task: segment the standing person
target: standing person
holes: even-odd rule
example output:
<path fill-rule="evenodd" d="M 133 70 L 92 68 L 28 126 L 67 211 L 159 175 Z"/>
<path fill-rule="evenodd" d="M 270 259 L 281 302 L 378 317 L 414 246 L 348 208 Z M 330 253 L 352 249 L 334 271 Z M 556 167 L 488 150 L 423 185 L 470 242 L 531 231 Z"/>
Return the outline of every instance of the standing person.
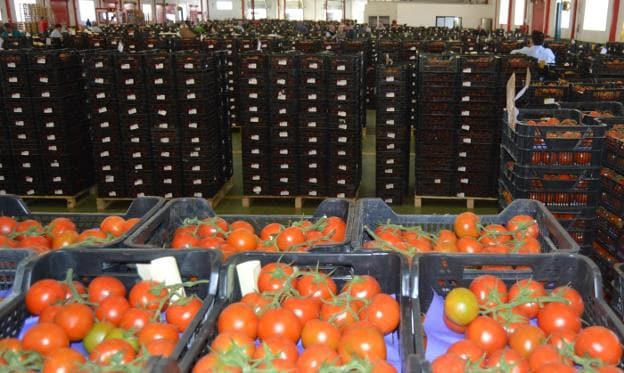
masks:
<path fill-rule="evenodd" d="M 1 36 L 4 40 L 10 37 L 16 38 L 20 38 L 22 36 L 21 32 L 14 27 L 12 23 L 5 23 L 4 26 L 4 31 Z"/>
<path fill-rule="evenodd" d="M 514 50 L 509 53 L 514 54 L 524 54 L 537 59 L 539 63 L 550 64 L 555 64 L 555 56 L 552 50 L 548 48 L 543 47 L 544 39 L 545 37 L 543 33 L 538 31 L 533 31 L 531 39 L 531 45 L 532 46 Z"/>
<path fill-rule="evenodd" d="M 50 38 L 58 38 L 63 39 L 62 28 L 60 24 L 56 24 L 54 27 L 54 30 L 49 34 Z"/>
<path fill-rule="evenodd" d="M 38 24 L 38 30 L 39 34 L 43 34 L 46 32 L 47 32 L 49 25 L 47 20 L 46 17 L 42 16 L 39 21 Z"/>
<path fill-rule="evenodd" d="M 87 28 L 91 28 L 92 24 L 89 18 L 87 18 L 85 25 Z"/>

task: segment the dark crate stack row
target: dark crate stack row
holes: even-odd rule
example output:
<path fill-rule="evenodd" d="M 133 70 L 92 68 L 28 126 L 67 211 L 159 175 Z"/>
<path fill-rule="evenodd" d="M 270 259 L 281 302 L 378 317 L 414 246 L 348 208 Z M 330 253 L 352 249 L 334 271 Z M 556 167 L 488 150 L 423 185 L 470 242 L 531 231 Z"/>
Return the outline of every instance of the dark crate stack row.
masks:
<path fill-rule="evenodd" d="M 325 52 L 313 54 L 303 54 L 296 52 L 270 53 L 254 51 L 241 54 L 239 67 L 240 101 L 239 116 L 241 120 L 243 163 L 243 187 L 245 195 L 300 196 L 319 197 L 323 196 L 350 197 L 355 196 L 361 177 L 361 131 L 365 117 L 362 54 L 350 55 L 341 55 Z"/>
<path fill-rule="evenodd" d="M 220 56 L 197 51 L 170 52 L 156 50 L 138 53 L 96 52 L 85 56 L 85 63 L 91 124 L 93 134 L 98 192 L 99 198 L 129 198 L 146 195 L 158 194 L 168 198 L 183 196 L 211 198 L 231 175 L 231 143 L 226 107 L 223 98 L 224 84 Z"/>
<path fill-rule="evenodd" d="M 13 183 L 7 191 L 16 194 L 34 196 L 67 196 L 74 195 L 92 186 L 93 182 L 93 163 L 91 153 L 91 141 L 84 106 L 82 70 L 80 56 L 76 51 L 66 50 L 41 50 L 37 51 L 10 51 L 0 54 L 2 77 L 2 89 L 6 119 L 4 131 L 10 144 L 4 141 L 2 154 L 6 156 L 5 150 L 9 144 L 11 151 L 11 157 L 3 158 L 2 165 L 13 165 Z"/>
<path fill-rule="evenodd" d="M 520 109 L 517 122 L 511 127 L 505 117 L 503 121 L 499 186 L 502 206 L 514 199 L 527 198 L 538 200 L 544 203 L 572 237 L 584 249 L 589 249 L 594 241 L 595 233 L 595 222 L 600 190 L 600 167 L 605 138 L 606 126 L 577 110 L 563 109 Z M 548 118 L 556 118 L 560 121 L 569 120 L 575 123 L 547 124 Z"/>
<path fill-rule="evenodd" d="M 377 67 L 376 132 L 376 196 L 383 199 L 388 204 L 402 204 L 408 191 L 409 183 L 409 158 L 411 134 L 410 109 L 411 95 L 411 84 L 412 66 L 407 64 L 399 65 L 381 65 Z"/>

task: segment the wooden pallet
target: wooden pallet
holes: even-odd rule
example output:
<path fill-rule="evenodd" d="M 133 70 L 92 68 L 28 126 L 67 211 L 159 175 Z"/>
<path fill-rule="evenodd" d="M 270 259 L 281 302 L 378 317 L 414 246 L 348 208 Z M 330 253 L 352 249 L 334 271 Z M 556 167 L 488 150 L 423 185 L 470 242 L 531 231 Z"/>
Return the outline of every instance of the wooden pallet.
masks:
<path fill-rule="evenodd" d="M 466 197 L 444 196 L 423 196 L 415 195 L 414 206 L 418 208 L 422 207 L 423 200 L 435 200 L 462 201 L 462 200 L 466 202 L 466 209 L 474 209 L 475 205 L 475 201 L 498 201 L 498 198 L 484 197 Z"/>
<path fill-rule="evenodd" d="M 211 204 L 212 208 L 214 208 L 219 205 L 232 188 L 233 186 L 233 180 L 231 177 L 212 198 L 205 199 Z M 98 197 L 96 200 L 97 211 L 102 211 L 106 210 L 111 204 L 120 201 L 131 201 L 135 199 L 131 197 Z"/>
<path fill-rule="evenodd" d="M 27 195 L 19 196 L 24 200 L 65 200 L 67 205 L 67 209 L 73 209 L 80 205 L 88 199 L 90 195 L 95 194 L 95 187 L 91 187 L 81 191 L 76 194 L 72 195 L 65 195 L 61 196 L 57 195 L 44 196 L 38 195 Z"/>
<path fill-rule="evenodd" d="M 295 209 L 302 209 L 304 201 L 309 200 L 322 200 L 334 197 L 322 196 L 285 196 L 263 195 L 253 196 L 255 195 L 246 195 L 242 197 L 241 202 L 243 208 L 249 208 L 252 200 L 285 200 L 290 199 L 294 200 L 294 205 Z M 354 197 L 346 199 L 355 201 L 359 194 L 359 188 L 356 192 Z"/>

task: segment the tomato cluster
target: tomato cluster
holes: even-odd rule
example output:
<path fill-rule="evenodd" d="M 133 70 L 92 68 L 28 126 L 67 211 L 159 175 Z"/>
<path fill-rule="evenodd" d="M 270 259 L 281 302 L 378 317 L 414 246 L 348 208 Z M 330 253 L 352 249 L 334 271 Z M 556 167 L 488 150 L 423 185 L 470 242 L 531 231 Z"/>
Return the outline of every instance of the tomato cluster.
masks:
<path fill-rule="evenodd" d="M 127 219 L 117 216 L 107 216 L 100 224 L 99 228 L 87 229 L 79 233 L 75 223 L 70 219 L 62 217 L 56 218 L 45 226 L 36 220 L 30 219 L 19 221 L 7 216 L 0 216 L 0 248 L 27 248 L 42 252 L 58 249 L 78 244 L 91 245 L 105 243 L 120 237 L 136 225 L 140 219 L 136 218 Z"/>
<path fill-rule="evenodd" d="M 540 253 L 541 247 L 539 240 L 539 226 L 533 217 L 526 215 L 517 215 L 510 219 L 505 226 L 497 224 L 481 225 L 479 216 L 471 212 L 464 212 L 456 217 L 453 227 L 453 231 L 446 229 L 441 230 L 436 234 L 427 233 L 419 226 L 406 226 L 391 224 L 380 225 L 373 231 L 368 228 L 365 228 L 374 240 L 365 243 L 363 248 L 395 251 L 411 257 L 419 253 L 433 252 L 485 253 L 502 254 L 510 253 L 531 254 Z"/>
<path fill-rule="evenodd" d="M 483 275 L 474 279 L 468 288 L 455 288 L 445 297 L 443 321 L 450 330 L 464 334 L 464 339 L 452 344 L 445 353 L 432 362 L 433 373 L 449 373 L 487 370 L 515 373 L 529 373 L 576 372 L 574 366 L 580 366 L 586 371 L 607 373 L 622 372 L 617 366 L 622 359 L 622 349 L 618 336 L 610 330 L 601 326 L 583 326 L 582 318 L 585 306 L 581 296 L 575 289 L 564 286 L 548 292 L 540 282 L 530 279 L 519 280 L 509 288 L 500 278 L 492 275 Z"/>
<path fill-rule="evenodd" d="M 175 230 L 171 245 L 172 249 L 196 248 L 219 249 L 226 258 L 236 253 L 254 250 L 272 252 L 291 251 L 304 252 L 315 245 L 342 243 L 346 238 L 346 224 L 343 218 L 332 216 L 320 218 L 314 222 L 307 220 L 296 221 L 288 226 L 277 223 L 271 223 L 264 226 L 258 235 L 253 225 L 246 221 L 238 220 L 230 223 L 219 217 L 213 217 L 202 219 L 186 219 L 181 226 Z"/>
<path fill-rule="evenodd" d="M 380 285 L 374 277 L 368 275 L 356 276 L 342 286 L 341 291 L 337 294 L 337 285 L 329 275 L 318 271 L 300 271 L 287 264 L 278 262 L 267 264 L 261 269 L 257 283 L 258 292 L 247 293 L 239 302 L 229 304 L 220 313 L 217 324 L 218 334 L 210 346 L 211 352 L 199 360 L 193 369 L 193 373 L 252 371 L 256 370 L 275 371 L 318 372 L 322 366 L 339 367 L 346 371 L 360 367 L 358 371 L 389 372 L 397 371 L 386 361 L 387 347 L 383 337 L 397 329 L 400 321 L 400 310 L 398 302 L 390 295 L 382 293 Z M 298 340 L 304 350 L 299 354 L 297 347 Z"/>
<path fill-rule="evenodd" d="M 70 271 L 66 280 L 43 279 L 36 282 L 29 288 L 25 296 L 25 305 L 30 314 L 37 317 L 32 326 L 26 329 L 21 340 L 10 338 L 0 340 L 0 370 L 8 367 L 8 371 L 26 371 L 37 368 L 43 372 L 66 372 L 99 371 L 98 367 L 107 366 L 113 370 L 123 367 L 122 371 L 139 371 L 150 356 L 169 356 L 175 347 L 180 333 L 184 332 L 201 307 L 202 302 L 194 296 L 182 297 L 177 290 L 190 284 L 166 286 L 154 281 L 139 281 L 128 292 L 122 282 L 115 277 L 101 276 L 94 278 L 86 288 L 80 283 L 72 280 Z M 81 351 L 86 351 L 86 357 Z"/>

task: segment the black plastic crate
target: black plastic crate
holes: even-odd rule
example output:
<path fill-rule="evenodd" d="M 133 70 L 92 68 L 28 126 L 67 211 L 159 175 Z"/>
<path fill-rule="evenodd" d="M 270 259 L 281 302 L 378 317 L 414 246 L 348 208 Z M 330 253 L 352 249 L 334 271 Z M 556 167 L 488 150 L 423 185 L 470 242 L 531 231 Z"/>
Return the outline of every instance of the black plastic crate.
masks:
<path fill-rule="evenodd" d="M 420 320 L 421 314 L 426 312 L 433 300 L 434 295 L 444 296 L 452 289 L 458 286 L 468 286 L 475 277 L 488 274 L 495 275 L 510 285 L 521 279 L 533 279 L 545 284 L 546 289 L 553 289 L 559 286 L 569 286 L 577 290 L 582 295 L 585 308 L 583 319 L 584 324 L 605 326 L 615 332 L 619 339 L 624 338 L 624 326 L 602 296 L 601 276 L 598 267 L 587 258 L 580 255 L 556 253 L 545 255 L 477 255 L 457 256 L 445 254 L 431 254 L 417 257 L 412 268 L 412 287 L 413 297 L 419 300 L 413 309 L 415 320 Z M 422 372 L 431 372 L 430 363 L 424 360 L 425 349 L 422 337 L 423 333 L 422 324 L 415 324 L 416 348 L 417 355 L 420 359 Z M 528 271 L 496 271 L 481 269 L 483 265 L 496 266 L 506 266 L 529 267 Z"/>
<path fill-rule="evenodd" d="M 57 85 L 64 84 L 78 80 L 81 78 L 81 70 L 78 66 L 74 68 L 72 68 L 49 70 L 34 70 L 29 73 L 30 77 L 30 81 L 32 85 Z"/>
<path fill-rule="evenodd" d="M 597 83 L 572 83 L 570 89 L 570 100 L 575 101 L 613 101 L 624 102 L 624 88 L 614 86 L 608 83 L 607 84 Z"/>
<path fill-rule="evenodd" d="M 25 270 L 26 267 L 33 258 L 33 252 L 29 250 L 16 250 L 2 249 L 0 252 L 0 291 L 4 299 L 12 295 L 19 295 L 25 291 L 21 285 L 24 280 Z"/>
<path fill-rule="evenodd" d="M 511 141 L 508 136 L 503 135 L 501 138 L 503 147 L 510 155 L 516 163 L 527 166 L 533 165 L 538 166 L 555 166 L 561 169 L 575 169 L 589 167 L 599 167 L 602 162 L 602 152 L 600 149 L 584 150 L 582 149 L 570 151 L 545 151 L 537 149 L 528 150 L 519 148 L 516 144 Z"/>
<path fill-rule="evenodd" d="M 3 71 L 27 70 L 29 62 L 28 59 L 28 55 L 22 51 L 3 51 L 0 55 L 0 66 Z"/>
<path fill-rule="evenodd" d="M 442 72 L 455 73 L 458 71 L 459 61 L 460 60 L 458 56 L 450 55 L 446 55 L 426 54 L 420 56 L 419 63 L 419 70 L 421 73 L 430 72 Z"/>
<path fill-rule="evenodd" d="M 39 50 L 41 51 L 33 50 L 28 53 L 28 58 L 29 68 L 33 70 L 40 70 L 59 69 L 79 66 L 81 62 L 81 55 L 75 50 L 68 50 Z"/>
<path fill-rule="evenodd" d="M 500 57 L 495 55 L 462 55 L 460 62 L 460 70 L 463 74 L 482 73 L 494 73 L 498 71 L 500 61 Z"/>

